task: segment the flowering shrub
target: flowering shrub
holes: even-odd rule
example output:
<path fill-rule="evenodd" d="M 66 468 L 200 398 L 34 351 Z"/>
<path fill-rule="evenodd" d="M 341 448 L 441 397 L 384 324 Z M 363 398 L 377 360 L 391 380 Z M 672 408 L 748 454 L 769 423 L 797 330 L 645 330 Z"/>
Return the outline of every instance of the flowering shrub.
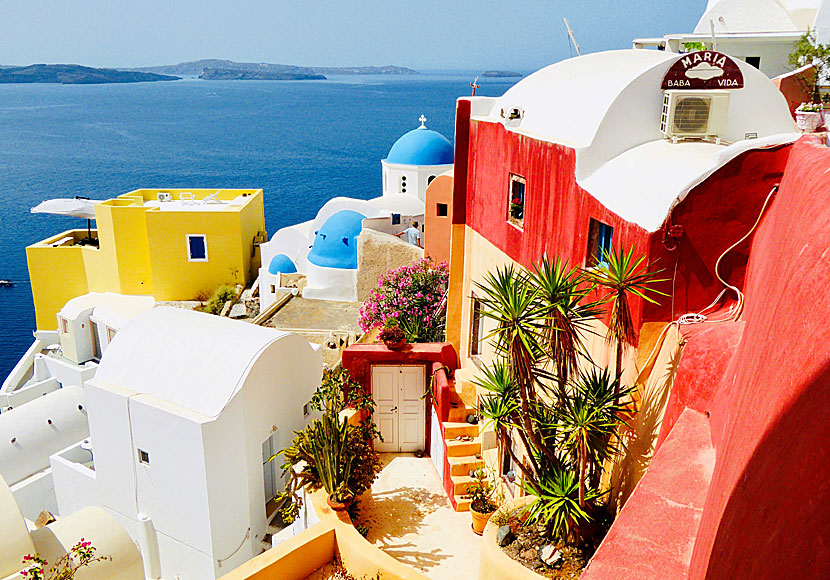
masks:
<path fill-rule="evenodd" d="M 378 326 L 388 327 L 387 321 L 393 318 L 404 332 L 408 342 L 442 342 L 444 333 L 445 313 L 442 303 L 449 276 L 448 266 L 446 262 L 436 264 L 428 257 L 410 265 L 391 270 L 379 278 L 378 287 L 363 304 L 360 310 L 360 325 L 365 333 Z"/>
<path fill-rule="evenodd" d="M 28 580 L 71 580 L 79 569 L 100 561 L 109 561 L 113 558 L 106 556 L 95 556 L 96 548 L 82 537 L 79 542 L 71 548 L 69 552 L 58 560 L 52 568 L 47 571 L 48 562 L 38 554 L 26 555 L 23 559 L 23 564 L 28 567 L 19 573 Z"/>

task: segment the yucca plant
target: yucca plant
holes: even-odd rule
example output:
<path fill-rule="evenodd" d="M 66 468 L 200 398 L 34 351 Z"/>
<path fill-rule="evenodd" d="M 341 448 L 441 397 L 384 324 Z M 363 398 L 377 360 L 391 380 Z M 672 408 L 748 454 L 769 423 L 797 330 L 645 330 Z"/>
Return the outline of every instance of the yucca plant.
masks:
<path fill-rule="evenodd" d="M 592 516 L 581 504 L 579 486 L 574 474 L 567 470 L 556 468 L 547 468 L 539 472 L 535 480 L 526 480 L 520 484 L 527 494 L 535 497 L 535 501 L 529 504 L 526 509 L 529 520 L 546 527 L 546 536 L 564 543 L 573 544 L 579 540 L 579 529 L 593 520 Z M 588 502 L 593 502 L 603 495 L 593 490 L 589 490 L 584 499 Z"/>
<path fill-rule="evenodd" d="M 617 428 L 622 422 L 618 415 L 623 405 L 618 402 L 618 396 L 628 396 L 632 389 L 619 390 L 619 376 L 612 376 L 607 369 L 600 370 L 595 367 L 581 372 L 573 384 L 569 395 L 557 411 L 556 427 L 561 447 L 568 456 L 577 476 L 580 506 L 584 508 L 586 504 L 586 487 L 591 473 L 599 473 L 605 460 L 617 451 L 612 438 Z"/>
<path fill-rule="evenodd" d="M 569 268 L 568 263 L 557 258 L 550 259 L 545 255 L 540 264 L 534 265 L 528 276 L 530 283 L 535 286 L 544 322 L 542 330 L 544 348 L 555 369 L 560 389 L 560 395 L 564 396 L 564 389 L 570 375 L 576 371 L 579 357 L 585 353 L 581 335 L 590 332 L 590 319 L 601 314 L 600 303 L 586 299 L 594 287 L 585 272 L 578 268 Z"/>
<path fill-rule="evenodd" d="M 635 296 L 651 303 L 658 304 L 649 294 L 667 295 L 653 288 L 654 284 L 667 281 L 656 277 L 662 270 L 648 271 L 645 267 L 645 256 L 635 257 L 633 247 L 626 251 L 612 248 L 608 250 L 603 250 L 601 263 L 595 268 L 589 271 L 589 277 L 596 285 L 610 291 L 607 299 L 612 305 L 607 338 L 610 342 L 614 342 L 616 347 L 615 372 L 622 376 L 622 359 L 624 344 L 633 344 L 636 338 L 634 325 L 629 300 L 629 296 Z M 619 385 L 615 399 L 619 400 Z"/>
<path fill-rule="evenodd" d="M 560 462 L 551 446 L 553 442 L 545 441 L 532 419 L 533 409 L 541 404 L 537 389 L 540 368 L 545 356 L 543 347 L 544 307 L 540 304 L 538 291 L 525 274 L 510 265 L 496 268 L 494 272 L 486 274 L 482 283 L 475 283 L 481 293 L 482 315 L 495 321 L 495 328 L 487 337 L 493 339 L 497 355 L 503 359 L 511 380 L 517 390 L 520 408 L 518 430 L 530 457 L 530 447 L 537 448 L 547 460 L 555 464 Z"/>

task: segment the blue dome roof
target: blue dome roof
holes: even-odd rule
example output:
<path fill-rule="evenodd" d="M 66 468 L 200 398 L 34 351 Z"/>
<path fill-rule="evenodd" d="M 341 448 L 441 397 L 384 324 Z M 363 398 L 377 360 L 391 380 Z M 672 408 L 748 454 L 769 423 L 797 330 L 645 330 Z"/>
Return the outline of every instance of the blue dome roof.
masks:
<path fill-rule="evenodd" d="M 268 273 L 275 275 L 282 273 L 288 274 L 297 272 L 297 269 L 293 261 L 285 254 L 278 254 L 272 258 L 268 268 Z"/>
<path fill-rule="evenodd" d="M 357 246 L 356 239 L 362 229 L 362 220 L 366 219 L 364 215 L 352 210 L 342 210 L 329 217 L 320 229 L 315 234 L 315 239 L 307 258 L 310 263 L 324 267 L 346 269 L 357 269 Z"/>
<path fill-rule="evenodd" d="M 454 152 L 452 144 L 440 133 L 427 129 L 422 126 L 407 133 L 400 137 L 391 148 L 386 159 L 388 163 L 408 165 L 441 165 L 452 164 L 454 160 Z"/>

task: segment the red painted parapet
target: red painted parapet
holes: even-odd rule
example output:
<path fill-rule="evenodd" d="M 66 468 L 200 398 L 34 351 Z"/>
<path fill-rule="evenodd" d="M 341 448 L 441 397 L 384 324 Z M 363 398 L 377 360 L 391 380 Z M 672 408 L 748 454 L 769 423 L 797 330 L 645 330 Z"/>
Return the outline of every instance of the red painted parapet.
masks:
<path fill-rule="evenodd" d="M 399 364 L 438 363 L 449 368 L 451 376 L 459 366 L 458 356 L 453 347 L 450 343 L 415 343 L 405 345 L 402 349 L 392 350 L 381 344 L 355 344 L 348 347 L 342 353 L 342 367 L 349 371 L 351 378 L 371 391 L 371 366 L 381 364 Z"/>

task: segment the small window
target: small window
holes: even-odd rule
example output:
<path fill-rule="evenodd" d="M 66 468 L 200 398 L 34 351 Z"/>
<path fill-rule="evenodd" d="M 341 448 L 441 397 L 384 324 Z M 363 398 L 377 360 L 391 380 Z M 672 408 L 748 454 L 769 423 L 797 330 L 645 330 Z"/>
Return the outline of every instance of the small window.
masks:
<path fill-rule="evenodd" d="M 432 176 L 429 176 L 427 181 L 427 185 L 431 184 L 432 182 L 436 177 L 435 175 L 430 175 Z"/>
<path fill-rule="evenodd" d="M 476 297 L 472 296 L 471 319 L 470 342 L 470 356 L 477 356 L 482 354 L 483 339 L 484 335 L 483 328 L 483 324 L 484 320 L 481 311 L 481 301 Z"/>
<path fill-rule="evenodd" d="M 140 463 L 148 465 L 150 464 L 150 458 L 149 453 L 141 449 L 138 449 L 138 459 Z"/>
<path fill-rule="evenodd" d="M 67 319 L 62 317 L 59 317 L 60 323 L 60 328 L 62 333 L 65 334 L 69 334 L 69 327 Z"/>
<path fill-rule="evenodd" d="M 519 228 L 523 227 L 524 212 L 526 193 L 526 182 L 525 178 L 514 174 L 510 174 L 510 179 L 508 197 L 508 221 Z"/>
<path fill-rule="evenodd" d="M 397 213 L 393 213 L 391 217 L 392 226 L 393 225 L 400 225 L 401 223 L 401 214 Z"/>
<path fill-rule="evenodd" d="M 756 69 L 760 69 L 760 65 L 761 57 L 759 56 L 747 56 L 745 59 L 746 63 L 756 68 Z"/>
<path fill-rule="evenodd" d="M 186 236 L 187 238 L 188 261 L 192 261 L 207 262 L 208 260 L 206 241 L 206 236 L 202 234 L 190 234 Z"/>
<path fill-rule="evenodd" d="M 613 228 L 592 218 L 589 223 L 588 244 L 588 248 L 586 258 L 586 267 L 592 267 L 605 263 L 603 257 L 605 253 L 610 252 L 611 248 L 613 233 Z"/>
<path fill-rule="evenodd" d="M 448 204 L 444 203 L 437 203 L 436 206 L 436 215 L 439 217 L 447 217 L 448 215 Z"/>
<path fill-rule="evenodd" d="M 407 181 L 406 176 L 401 176 L 400 181 L 400 193 L 406 193 L 406 191 Z"/>
<path fill-rule="evenodd" d="M 116 334 L 116 330 L 113 329 L 109 327 L 106 327 L 106 329 L 107 339 L 108 343 L 112 341 Z"/>
<path fill-rule="evenodd" d="M 309 416 L 310 412 L 310 408 L 308 403 L 307 403 L 303 405 L 303 413 L 304 417 L 305 417 Z"/>
<path fill-rule="evenodd" d="M 272 294 L 276 294 L 276 286 L 275 284 L 271 284 L 270 287 L 270 293 Z"/>

